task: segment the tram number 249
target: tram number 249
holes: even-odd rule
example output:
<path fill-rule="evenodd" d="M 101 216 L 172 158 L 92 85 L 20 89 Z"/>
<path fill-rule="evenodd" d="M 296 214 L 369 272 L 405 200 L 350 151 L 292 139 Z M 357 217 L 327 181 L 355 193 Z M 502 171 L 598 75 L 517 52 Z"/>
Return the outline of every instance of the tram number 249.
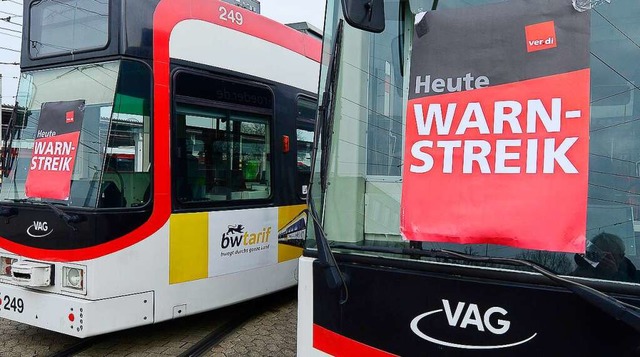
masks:
<path fill-rule="evenodd" d="M 243 25 L 244 20 L 243 17 L 242 13 L 232 10 L 227 9 L 225 6 L 220 6 L 219 9 L 219 19 L 223 21 L 229 21 L 237 25 Z"/>
<path fill-rule="evenodd" d="M 0 303 L 2 307 L 2 310 L 6 310 L 21 313 L 24 311 L 24 301 L 20 298 L 11 297 L 7 295 L 3 295 L 1 300 Z"/>

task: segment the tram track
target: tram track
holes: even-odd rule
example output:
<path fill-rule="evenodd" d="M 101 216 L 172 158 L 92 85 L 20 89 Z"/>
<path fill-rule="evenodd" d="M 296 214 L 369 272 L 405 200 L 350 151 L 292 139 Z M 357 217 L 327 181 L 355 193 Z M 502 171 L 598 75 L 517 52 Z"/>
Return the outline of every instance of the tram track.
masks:
<path fill-rule="evenodd" d="M 158 356 L 191 357 L 211 355 L 214 349 L 242 348 L 247 346 L 241 341 L 236 341 L 238 335 L 242 336 L 242 332 L 235 333 L 246 324 L 262 323 L 258 321 L 269 321 L 270 326 L 275 325 L 279 320 L 273 320 L 274 316 L 283 306 L 290 305 L 295 299 L 297 289 L 293 288 L 216 310 L 189 316 L 157 324 L 77 340 L 67 344 L 60 350 L 46 354 L 50 357 L 77 356 L 87 357 L 108 355 L 114 353 L 120 355 L 126 355 L 132 353 L 151 353 Z"/>
<path fill-rule="evenodd" d="M 92 347 L 98 343 L 106 337 L 104 336 L 94 336 L 96 337 L 91 337 L 83 339 L 61 351 L 59 351 L 49 356 L 51 357 L 65 357 L 72 356 L 88 349 Z"/>
<path fill-rule="evenodd" d="M 242 310 L 233 316 L 219 327 L 215 329 L 189 349 L 178 356 L 179 357 L 196 357 L 201 356 L 222 341 L 226 337 L 238 328 L 247 322 L 253 317 L 260 313 L 262 309 L 257 308 L 254 306 L 247 310 Z"/>
<path fill-rule="evenodd" d="M 261 313 L 262 309 L 255 307 L 259 304 L 252 302 L 246 302 L 235 308 L 241 309 L 235 312 L 224 322 L 214 329 L 208 334 L 182 353 L 175 357 L 195 357 L 202 356 L 212 348 L 221 342 L 227 336 L 252 318 Z M 74 356 L 88 350 L 104 341 L 108 340 L 116 334 L 106 334 L 103 335 L 85 338 L 60 351 L 53 353 L 48 357 L 65 357 Z M 244 308 L 242 305 L 251 305 Z"/>
<path fill-rule="evenodd" d="M 285 290 L 256 299 L 241 303 L 238 307 L 239 309 L 225 322 L 199 341 L 193 346 L 177 357 L 196 357 L 201 356 L 208 352 L 215 346 L 221 342 L 228 336 L 253 318 L 258 316 L 277 305 L 281 303 L 280 300 L 293 293 L 293 296 L 297 296 L 295 288 Z"/>
<path fill-rule="evenodd" d="M 223 323 L 197 342 L 191 347 L 176 357 L 195 357 L 202 356 L 212 348 L 218 344 L 227 336 L 259 313 L 261 309 L 253 308 L 240 311 L 236 313 Z M 110 333 L 106 335 L 91 337 L 83 339 L 61 351 L 54 353 L 49 357 L 65 357 L 74 356 L 82 352 L 90 349 L 110 337 Z"/>

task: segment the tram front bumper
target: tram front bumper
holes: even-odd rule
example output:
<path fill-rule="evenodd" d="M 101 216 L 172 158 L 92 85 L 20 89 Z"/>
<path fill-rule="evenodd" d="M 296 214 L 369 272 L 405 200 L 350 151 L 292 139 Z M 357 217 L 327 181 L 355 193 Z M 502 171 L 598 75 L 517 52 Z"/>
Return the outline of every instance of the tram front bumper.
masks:
<path fill-rule="evenodd" d="M 8 319 L 14 321 L 81 338 L 153 323 L 154 319 L 153 311 L 154 301 L 153 292 L 146 292 L 97 300 L 89 300 L 47 292 L 28 289 L 6 284 L 0 284 L 0 318 Z"/>

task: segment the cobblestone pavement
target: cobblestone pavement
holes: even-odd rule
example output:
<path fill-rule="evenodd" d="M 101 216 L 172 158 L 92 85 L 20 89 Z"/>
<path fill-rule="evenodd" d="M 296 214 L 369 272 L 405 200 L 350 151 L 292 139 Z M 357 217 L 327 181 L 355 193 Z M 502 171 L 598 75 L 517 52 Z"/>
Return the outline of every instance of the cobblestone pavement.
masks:
<path fill-rule="evenodd" d="M 75 355 L 79 357 L 118 356 L 134 357 L 145 356 L 178 356 L 229 319 L 238 308 L 247 307 L 243 304 L 157 324 L 114 333 L 103 336 L 100 342 L 88 349 Z M 290 289 L 258 301 L 268 308 L 230 334 L 218 345 L 213 347 L 205 356 L 295 356 L 296 346 L 296 322 L 297 306 L 295 289 Z M 34 357 L 49 356 L 63 350 L 80 341 L 73 337 L 5 320 L 0 319 L 0 357 Z"/>
<path fill-rule="evenodd" d="M 70 345 L 74 344 L 77 340 L 76 338 L 14 322 L 8 320 L 0 319 L 0 355 L 2 357 L 18 357 L 47 356 Z"/>
<path fill-rule="evenodd" d="M 296 350 L 297 302 L 294 298 L 289 301 L 285 301 L 275 304 L 268 310 L 239 328 L 224 339 L 219 345 L 212 348 L 206 356 L 221 357 L 237 357 L 244 356 L 251 357 L 274 356 L 283 357 L 296 356 Z"/>

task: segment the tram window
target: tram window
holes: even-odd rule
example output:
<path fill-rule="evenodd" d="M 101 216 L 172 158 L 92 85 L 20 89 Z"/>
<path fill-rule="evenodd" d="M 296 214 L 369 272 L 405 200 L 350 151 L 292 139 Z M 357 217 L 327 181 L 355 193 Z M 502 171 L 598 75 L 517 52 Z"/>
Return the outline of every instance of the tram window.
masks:
<path fill-rule="evenodd" d="M 176 100 L 173 133 L 174 137 L 172 150 L 173 154 L 174 194 L 178 203 L 186 207 L 216 205 L 226 202 L 238 202 L 270 199 L 272 191 L 271 168 L 271 125 L 273 109 L 273 94 L 269 89 L 259 86 L 246 84 L 241 81 L 232 81 L 212 76 L 204 76 L 184 71 L 177 74 L 174 81 L 174 87 Z"/>
<path fill-rule="evenodd" d="M 104 48 L 108 44 L 109 6 L 109 1 L 89 1 L 59 0 L 57 1 L 48 1 L 34 2 L 30 10 L 31 19 L 29 33 L 29 47 L 30 55 L 34 58 L 67 53 L 71 53 L 83 50 Z"/>
<path fill-rule="evenodd" d="M 297 143 L 297 179 L 298 195 L 302 198 L 306 198 L 311 172 L 311 161 L 314 136 L 314 128 L 317 111 L 317 102 L 306 98 L 299 98 L 298 103 L 298 110 L 296 131 Z"/>
<path fill-rule="evenodd" d="M 386 22 L 385 31 L 372 37 L 370 41 L 372 56 L 366 69 L 371 76 L 368 82 L 368 104 L 370 109 L 367 113 L 367 151 L 366 172 L 369 180 L 376 180 L 375 176 L 384 177 L 399 177 L 401 173 L 402 149 L 402 139 L 404 128 L 402 122 L 402 111 L 404 106 L 402 93 L 403 79 L 400 62 L 402 57 L 398 53 L 402 36 L 398 31 L 400 1 L 386 1 L 385 6 Z"/>
<path fill-rule="evenodd" d="M 586 236 L 588 254 L 584 256 L 573 254 L 522 249 L 486 244 L 471 245 L 425 242 L 420 244 L 423 249 L 449 249 L 476 255 L 511 258 L 522 258 L 534 261 L 559 274 L 640 284 L 640 139 L 640 100 L 640 70 L 638 66 L 640 33 L 637 21 L 640 17 L 638 2 L 624 0 L 600 6 L 591 18 L 590 49 L 591 89 L 588 196 Z M 331 188 L 325 194 L 326 206 L 321 208 L 328 236 L 342 242 L 384 246 L 404 244 L 399 231 L 400 214 L 403 131 L 402 79 L 394 46 L 389 46 L 402 30 L 394 21 L 399 1 L 387 1 L 388 22 L 384 33 L 363 35 L 368 42 L 367 51 L 357 46 L 343 46 L 341 75 L 362 79 L 340 87 L 336 110 L 341 122 L 334 127 L 334 137 L 341 137 L 334 148 L 330 164 L 341 168 L 332 176 L 327 176 Z M 503 0 L 443 0 L 438 3 L 438 9 L 465 7 L 499 2 Z M 617 272 L 604 271 L 611 264 L 601 264 L 591 258 L 599 257 L 599 251 L 606 251 L 617 260 Z M 360 96 L 362 83 L 368 83 L 368 96 Z M 540 234 L 545 235 L 544 222 L 539 222 Z M 364 140 L 353 133 L 367 132 Z M 346 176 L 357 177 L 357 181 L 345 180 Z M 527 212 L 517 212 L 513 214 L 526 216 Z M 345 33 L 353 30 L 345 27 Z M 336 36 L 330 30 L 328 36 Z M 339 4 L 333 9 L 339 11 Z"/>
<path fill-rule="evenodd" d="M 149 102 L 150 104 L 150 73 L 146 66 L 138 62 L 124 61 L 121 67 L 121 78 L 126 79 L 120 81 L 116 94 L 110 121 L 101 122 L 100 135 L 107 135 L 107 145 L 104 160 L 102 177 L 98 200 L 98 206 L 104 208 L 129 207 L 137 207 L 146 204 L 150 198 L 150 180 L 151 160 Z"/>
<path fill-rule="evenodd" d="M 216 202 L 263 199 L 269 198 L 271 194 L 270 162 L 269 117 L 235 110 L 210 108 L 179 104 L 176 110 L 177 137 L 175 154 L 176 192 L 178 201 L 182 203 Z"/>
<path fill-rule="evenodd" d="M 52 200 L 74 207 L 99 208 L 114 208 L 135 207 L 143 205 L 150 200 L 150 174 L 151 164 L 150 117 L 151 73 L 149 67 L 140 62 L 124 60 L 86 64 L 23 73 L 17 97 L 19 107 L 24 109 L 18 111 L 18 121 L 14 131 L 12 149 L 16 158 L 8 164 L 9 175 L 3 181 L 11 185 L 1 185 L 0 199 L 17 199 L 26 198 L 26 182 L 33 153 L 34 142 L 40 119 L 42 103 L 74 101 L 80 98 L 84 103 L 78 146 L 70 182 L 69 198 L 64 200 Z"/>

